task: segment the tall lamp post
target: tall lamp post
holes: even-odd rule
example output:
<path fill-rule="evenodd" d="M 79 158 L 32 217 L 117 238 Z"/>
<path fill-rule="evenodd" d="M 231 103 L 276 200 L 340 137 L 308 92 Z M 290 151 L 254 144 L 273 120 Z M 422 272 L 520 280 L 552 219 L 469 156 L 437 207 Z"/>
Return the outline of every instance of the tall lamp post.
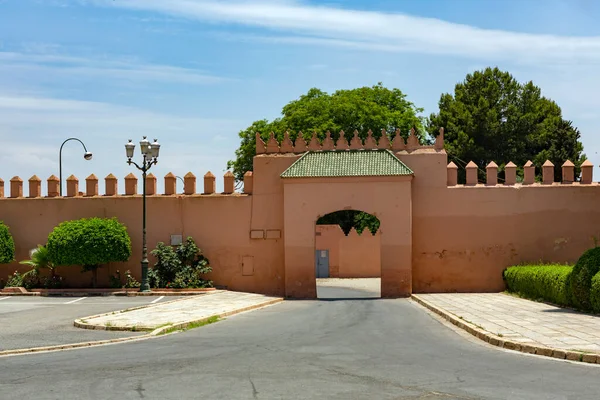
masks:
<path fill-rule="evenodd" d="M 68 141 L 75 140 L 79 142 L 80 142 L 84 149 L 84 159 L 87 160 L 91 160 L 92 158 L 92 153 L 88 151 L 85 145 L 80 139 L 72 137 L 67 139 L 61 144 L 59 152 L 59 193 L 62 198 L 62 151 L 63 147 Z"/>
<path fill-rule="evenodd" d="M 140 290 L 140 292 L 146 292 L 150 291 L 150 288 L 148 280 L 148 261 L 147 254 L 146 231 L 146 181 L 147 171 L 155 164 L 157 164 L 158 160 L 160 145 L 156 139 L 151 144 L 144 135 L 143 138 L 140 142 L 140 146 L 143 159 L 141 166 L 134 162 L 132 159 L 134 155 L 135 144 L 133 144 L 131 138 L 125 146 L 126 150 L 127 162 L 130 166 L 132 164 L 136 166 L 138 170 L 142 171 L 143 197 L 143 244 L 141 265 L 142 271 L 142 280 Z"/>

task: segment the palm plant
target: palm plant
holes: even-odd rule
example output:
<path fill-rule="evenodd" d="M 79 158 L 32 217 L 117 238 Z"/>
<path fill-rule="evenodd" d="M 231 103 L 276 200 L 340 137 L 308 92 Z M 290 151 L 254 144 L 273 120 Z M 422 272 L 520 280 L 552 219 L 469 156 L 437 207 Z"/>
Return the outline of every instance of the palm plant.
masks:
<path fill-rule="evenodd" d="M 54 271 L 54 266 L 50 260 L 48 254 L 48 249 L 42 245 L 38 245 L 38 247 L 32 252 L 30 260 L 25 260 L 20 262 L 20 264 L 27 265 L 33 268 L 22 276 L 29 274 L 35 271 L 35 275 L 39 275 L 41 269 L 49 269 L 54 277 L 55 269 Z"/>

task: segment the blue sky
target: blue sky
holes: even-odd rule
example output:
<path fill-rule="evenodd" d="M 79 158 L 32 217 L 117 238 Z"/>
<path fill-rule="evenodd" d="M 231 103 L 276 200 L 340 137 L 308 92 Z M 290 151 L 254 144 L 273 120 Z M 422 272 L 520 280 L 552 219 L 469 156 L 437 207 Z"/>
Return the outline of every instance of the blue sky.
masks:
<path fill-rule="evenodd" d="M 162 143 L 160 163 L 154 167 L 162 187 L 162 178 L 169 170 L 181 177 L 190 170 L 199 177 L 209 170 L 221 177 L 239 142 L 237 133 L 257 119 L 278 117 L 282 106 L 314 87 L 328 91 L 377 84 L 399 88 L 428 115 L 436 111 L 440 94 L 448 92 L 471 71 L 494 65 L 512 73 L 519 81 L 531 80 L 562 107 L 564 116 L 580 128 L 586 154 L 595 165 L 599 165 L 600 91 L 600 2 L 589 0 L 413 0 L 331 1 L 275 0 L 0 0 L 0 175 L 6 182 L 16 174 L 26 180 L 35 173 L 43 179 L 58 172 L 58 147 L 69 136 L 80 137 L 94 154 L 93 161 L 84 162 L 79 144 L 71 141 L 63 151 L 63 177 L 74 173 L 81 181 L 92 172 L 102 178 L 112 172 L 120 178 L 120 190 L 124 189 L 123 177 L 134 170 L 125 163 L 124 144 L 130 137 L 137 142 L 143 134 Z"/>

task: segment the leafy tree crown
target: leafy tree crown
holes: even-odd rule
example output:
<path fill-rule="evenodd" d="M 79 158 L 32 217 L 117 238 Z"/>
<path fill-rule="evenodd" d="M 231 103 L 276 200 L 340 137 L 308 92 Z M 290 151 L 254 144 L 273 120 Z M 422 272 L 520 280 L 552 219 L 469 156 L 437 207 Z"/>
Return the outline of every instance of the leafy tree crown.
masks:
<path fill-rule="evenodd" d="M 581 164 L 585 159 L 578 129 L 569 121 L 563 119 L 561 109 L 556 102 L 542 96 L 541 89 L 531 82 L 519 83 L 510 73 L 502 71 L 497 68 L 488 68 L 467 75 L 464 81 L 457 84 L 453 94 L 446 93 L 441 95 L 438 113 L 430 114 L 428 130 L 433 137 L 441 126 L 445 128 L 445 148 L 451 160 L 463 167 L 471 160 L 478 165 L 482 180 L 485 168 L 490 161 L 494 161 L 499 165 L 502 179 L 504 165 L 511 161 L 519 166 L 519 173 L 522 177 L 522 167 L 529 159 L 534 163 L 540 175 L 543 162 L 549 160 L 559 167 L 569 158 L 576 166 L 578 171 Z M 560 180 L 561 168 L 555 168 L 555 179 Z M 461 167 L 459 179 L 464 180 L 464 171 Z"/>
<path fill-rule="evenodd" d="M 380 83 L 371 87 L 364 87 L 348 90 L 339 90 L 330 94 L 314 87 L 305 94 L 285 105 L 282 110 L 282 117 L 269 121 L 265 119 L 255 121 L 247 128 L 238 133 L 241 140 L 240 146 L 236 151 L 236 159 L 228 162 L 228 168 L 232 168 L 237 180 L 242 180 L 245 172 L 252 170 L 252 163 L 256 148 L 255 136 L 258 131 L 264 141 L 268 140 L 270 133 L 274 132 L 278 141 L 283 140 L 284 133 L 288 131 L 292 140 L 296 139 L 299 132 L 303 133 L 305 139 L 309 140 L 314 131 L 321 140 L 325 138 L 326 132 L 330 131 L 334 140 L 338 139 L 340 131 L 344 131 L 349 142 L 355 129 L 364 141 L 369 130 L 373 131 L 375 138 L 380 138 L 383 128 L 391 135 L 397 128 L 401 130 L 402 135 L 406 138 L 411 128 L 415 129 L 422 142 L 426 142 L 425 120 L 419 115 L 423 110 L 407 100 L 405 94 L 398 89 L 387 89 Z"/>
<path fill-rule="evenodd" d="M 95 266 L 112 262 L 127 261 L 131 255 L 131 241 L 126 227 L 115 218 L 108 219 L 104 218 L 84 218 L 79 220 L 67 221 L 60 224 L 49 234 L 47 247 L 49 259 L 55 266 L 71 265 Z"/>

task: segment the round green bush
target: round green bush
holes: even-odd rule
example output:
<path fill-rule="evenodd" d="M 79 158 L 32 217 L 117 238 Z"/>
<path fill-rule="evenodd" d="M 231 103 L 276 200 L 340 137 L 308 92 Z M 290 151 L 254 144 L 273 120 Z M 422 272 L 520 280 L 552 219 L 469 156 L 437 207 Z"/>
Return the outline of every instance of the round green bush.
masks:
<path fill-rule="evenodd" d="M 600 272 L 593 276 L 591 283 L 590 296 L 590 301 L 592 310 L 597 313 L 600 313 Z"/>
<path fill-rule="evenodd" d="M 571 280 L 572 295 L 573 305 L 578 308 L 584 310 L 591 310 L 590 294 L 592 279 L 600 270 L 600 247 L 596 247 L 586 251 L 578 260 L 573 269 Z"/>
<path fill-rule="evenodd" d="M 55 266 L 74 265 L 81 265 L 89 268 L 112 262 L 127 261 L 131 255 L 131 240 L 124 225 L 120 223 L 115 219 L 95 218 L 67 221 L 60 224 L 49 234 L 47 247 L 49 259 Z"/>
<path fill-rule="evenodd" d="M 0 220 L 0 264 L 5 264 L 14 261 L 15 247 L 13 238 L 9 230 L 9 227 Z"/>

